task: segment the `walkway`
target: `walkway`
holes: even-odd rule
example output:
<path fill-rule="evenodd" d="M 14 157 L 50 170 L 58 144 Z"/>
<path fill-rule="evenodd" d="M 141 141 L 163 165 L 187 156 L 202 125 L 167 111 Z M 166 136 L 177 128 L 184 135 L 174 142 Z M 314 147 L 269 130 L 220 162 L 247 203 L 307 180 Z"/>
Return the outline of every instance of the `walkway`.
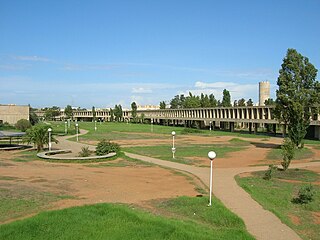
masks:
<path fill-rule="evenodd" d="M 246 226 L 248 231 L 259 240 L 289 240 L 299 240 L 301 239 L 293 230 L 283 223 L 272 213 L 262 208 L 262 206 L 252 199 L 248 193 L 238 186 L 234 178 L 238 174 L 245 172 L 252 172 L 266 169 L 265 165 L 261 167 L 231 168 L 214 168 L 213 177 L 213 194 L 222 201 L 224 205 L 244 220 Z M 130 153 L 124 153 L 129 157 L 163 166 L 181 170 L 191 173 L 198 177 L 208 186 L 209 181 L 209 168 L 202 168 L 153 158 Z M 74 151 L 80 151 L 82 146 L 88 146 L 92 148 L 90 145 L 65 140 L 70 136 L 66 137 L 57 137 L 61 145 Z M 291 167 L 305 167 L 320 166 L 320 162 L 309 162 L 311 163 L 291 164 Z"/>

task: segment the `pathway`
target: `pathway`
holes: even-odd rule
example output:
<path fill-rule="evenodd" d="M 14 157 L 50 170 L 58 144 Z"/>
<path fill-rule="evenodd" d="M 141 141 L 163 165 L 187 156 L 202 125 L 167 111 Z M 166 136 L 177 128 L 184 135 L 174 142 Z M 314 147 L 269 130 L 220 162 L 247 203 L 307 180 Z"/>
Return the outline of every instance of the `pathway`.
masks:
<path fill-rule="evenodd" d="M 214 168 L 213 177 L 213 194 L 222 201 L 224 205 L 244 220 L 246 226 L 248 231 L 259 240 L 289 240 L 296 240 L 301 239 L 293 230 L 283 223 L 272 213 L 266 210 L 249 196 L 250 195 L 237 185 L 234 177 L 239 174 L 245 172 L 252 172 L 266 169 L 265 165 L 260 167 L 228 168 Z M 198 177 L 208 186 L 209 181 L 209 169 L 171 162 L 153 158 L 130 153 L 124 153 L 129 157 L 163 166 L 181 170 L 191 173 Z M 58 137 L 60 144 L 69 149 L 76 152 L 81 150 L 82 146 L 94 147 L 89 145 L 70 141 L 67 140 L 68 137 Z M 308 162 L 310 163 L 291 164 L 291 167 L 307 167 L 320 166 L 320 162 Z M 83 134 L 87 133 L 82 130 Z"/>

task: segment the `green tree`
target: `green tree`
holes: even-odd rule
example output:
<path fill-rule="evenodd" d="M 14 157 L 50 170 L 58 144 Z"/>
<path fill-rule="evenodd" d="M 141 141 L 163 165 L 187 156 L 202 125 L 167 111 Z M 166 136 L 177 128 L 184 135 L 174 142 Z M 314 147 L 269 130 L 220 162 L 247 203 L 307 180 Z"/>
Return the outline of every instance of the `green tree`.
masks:
<path fill-rule="evenodd" d="M 36 147 L 38 152 L 43 150 L 45 144 L 48 144 L 49 140 L 49 136 L 48 129 L 50 128 L 48 125 L 38 124 L 34 126 L 33 126 L 26 131 L 26 135 L 25 138 L 28 143 L 33 143 L 35 147 Z M 51 141 L 56 143 L 58 142 L 51 134 Z"/>
<path fill-rule="evenodd" d="M 310 117 L 317 112 L 317 107 L 320 103 L 320 83 L 316 81 L 317 69 L 310 63 L 308 58 L 303 56 L 294 49 L 288 49 L 286 56 L 283 60 L 283 64 L 281 66 L 277 83 L 279 88 L 276 92 L 277 97 L 276 102 L 275 117 L 281 122 L 288 126 L 288 136 L 296 146 L 303 147 L 303 139 L 307 133 L 307 129 L 310 123 Z"/>
<path fill-rule="evenodd" d="M 236 100 L 234 100 L 233 106 L 236 107 L 238 106 L 238 101 Z"/>
<path fill-rule="evenodd" d="M 209 95 L 210 107 L 216 107 L 217 105 L 217 100 L 216 100 L 214 95 L 212 94 Z"/>
<path fill-rule="evenodd" d="M 207 108 L 211 106 L 210 101 L 210 100 L 207 94 L 203 95 L 205 94 L 201 93 L 200 100 L 200 104 L 202 108 Z"/>
<path fill-rule="evenodd" d="M 38 123 L 39 121 L 39 119 L 35 112 L 37 109 L 30 107 L 29 112 L 29 120 L 32 126 L 33 125 L 34 125 Z"/>
<path fill-rule="evenodd" d="M 244 98 L 242 98 L 238 100 L 238 105 L 239 107 L 243 107 L 246 106 L 246 102 Z"/>
<path fill-rule="evenodd" d="M 93 121 L 97 120 L 96 119 L 96 111 L 94 106 L 92 107 L 92 111 Z"/>
<path fill-rule="evenodd" d="M 200 97 L 198 96 L 193 95 L 190 91 L 189 93 L 189 96 L 186 97 L 184 103 L 184 107 L 187 108 L 200 108 L 201 106 Z"/>
<path fill-rule="evenodd" d="M 113 122 L 114 120 L 114 112 L 112 108 L 110 108 L 110 121 Z"/>
<path fill-rule="evenodd" d="M 292 142 L 290 138 L 285 138 L 282 146 L 281 147 L 283 157 L 283 161 L 281 163 L 282 166 L 284 171 L 286 171 L 288 168 L 290 164 L 292 159 L 294 158 L 295 152 L 295 146 L 294 142 Z"/>
<path fill-rule="evenodd" d="M 160 109 L 166 109 L 166 105 L 165 101 L 161 101 L 163 102 L 160 102 Z"/>
<path fill-rule="evenodd" d="M 223 107 L 229 107 L 233 106 L 231 104 L 231 99 L 230 92 L 226 89 L 224 89 L 223 92 L 223 98 L 221 103 Z"/>
<path fill-rule="evenodd" d="M 60 115 L 60 108 L 56 106 L 54 106 L 50 108 L 46 108 L 45 111 L 44 116 L 46 120 L 54 120 L 55 118 L 56 117 Z"/>
<path fill-rule="evenodd" d="M 26 119 L 20 119 L 20 121 L 19 119 L 15 125 L 16 128 L 23 132 L 25 132 L 27 129 L 32 127 L 31 122 Z"/>
<path fill-rule="evenodd" d="M 117 122 L 121 121 L 121 120 L 123 116 L 122 106 L 119 104 L 120 105 L 115 105 L 114 112 L 115 119 Z"/>
<path fill-rule="evenodd" d="M 133 120 L 133 122 L 136 122 L 137 118 L 137 104 L 134 102 L 132 102 L 131 105 L 131 113 Z"/>
<path fill-rule="evenodd" d="M 246 105 L 249 106 L 253 106 L 253 102 L 251 98 L 247 101 Z"/>
<path fill-rule="evenodd" d="M 275 105 L 275 101 L 271 98 L 267 98 L 269 99 L 265 100 L 264 104 L 266 105 L 264 106 L 270 106 Z"/>
<path fill-rule="evenodd" d="M 65 115 L 67 119 L 72 119 L 73 117 L 73 110 L 71 106 L 72 105 L 67 105 L 64 111 Z"/>

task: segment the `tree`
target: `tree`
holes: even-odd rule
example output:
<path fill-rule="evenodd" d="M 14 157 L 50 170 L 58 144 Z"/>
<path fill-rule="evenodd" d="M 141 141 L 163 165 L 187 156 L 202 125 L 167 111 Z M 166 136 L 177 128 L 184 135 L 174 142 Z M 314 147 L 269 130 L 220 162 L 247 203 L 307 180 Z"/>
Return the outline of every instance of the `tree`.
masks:
<path fill-rule="evenodd" d="M 39 121 L 39 119 L 35 112 L 37 110 L 35 109 L 31 107 L 30 106 L 29 113 L 29 120 L 32 126 L 33 125 L 34 125 L 38 123 Z"/>
<path fill-rule="evenodd" d="M 216 107 L 217 105 L 217 100 L 216 100 L 214 95 L 212 94 L 209 95 L 210 107 Z"/>
<path fill-rule="evenodd" d="M 253 106 L 253 102 L 251 98 L 247 101 L 247 106 Z"/>
<path fill-rule="evenodd" d="M 55 119 L 55 117 L 60 115 L 60 108 L 56 106 L 54 106 L 50 108 L 46 108 L 45 111 L 44 116 L 46 120 L 51 120 Z"/>
<path fill-rule="evenodd" d="M 201 97 L 197 96 L 191 94 L 193 93 L 189 92 L 189 96 L 186 97 L 184 103 L 184 107 L 187 108 L 200 108 L 201 106 L 200 98 Z"/>
<path fill-rule="evenodd" d="M 243 107 L 246 106 L 246 102 L 244 98 L 242 98 L 238 100 L 238 105 L 239 107 Z"/>
<path fill-rule="evenodd" d="M 310 123 L 310 117 L 317 112 L 316 106 L 318 106 L 320 102 L 320 83 L 316 81 L 317 69 L 310 63 L 308 58 L 303 56 L 294 49 L 288 49 L 286 56 L 283 60 L 283 64 L 281 66 L 277 83 L 279 88 L 276 92 L 277 97 L 276 102 L 275 117 L 281 122 L 288 126 L 288 136 L 296 146 L 303 147 L 303 139 L 307 133 L 307 129 Z"/>
<path fill-rule="evenodd" d="M 20 119 L 20 121 L 19 119 L 15 125 L 16 128 L 23 132 L 25 132 L 27 129 L 32 127 L 31 123 L 26 119 Z"/>
<path fill-rule="evenodd" d="M 265 100 L 264 104 L 266 105 L 264 106 L 270 106 L 275 105 L 275 101 L 271 98 L 267 98 L 269 99 Z"/>
<path fill-rule="evenodd" d="M 229 107 L 233 106 L 231 104 L 231 99 L 230 92 L 228 90 L 224 89 L 223 92 L 223 98 L 221 103 L 223 107 Z"/>
<path fill-rule="evenodd" d="M 131 113 L 132 117 L 134 122 L 136 122 L 137 118 L 137 106 L 135 102 L 132 102 L 131 105 L 131 110 L 132 108 Z"/>
<path fill-rule="evenodd" d="M 203 95 L 205 94 L 201 93 L 200 100 L 200 104 L 202 108 L 207 108 L 211 106 L 209 98 L 207 94 Z"/>
<path fill-rule="evenodd" d="M 114 120 L 114 112 L 112 108 L 110 108 L 110 121 L 113 122 Z"/>
<path fill-rule="evenodd" d="M 292 159 L 294 158 L 295 152 L 295 146 L 294 142 L 292 142 L 290 138 L 285 138 L 282 146 L 281 147 L 282 152 L 281 152 L 283 156 L 283 161 L 281 163 L 282 166 L 284 171 L 286 171 L 288 168 L 290 164 Z"/>
<path fill-rule="evenodd" d="M 234 100 L 233 106 L 236 107 L 238 106 L 238 104 L 237 100 Z"/>
<path fill-rule="evenodd" d="M 72 119 L 73 117 L 73 110 L 71 106 L 72 105 L 67 105 L 64 111 L 65 115 L 67 119 Z"/>
<path fill-rule="evenodd" d="M 92 107 L 92 111 L 93 121 L 97 120 L 96 119 L 96 111 L 94 106 Z"/>
<path fill-rule="evenodd" d="M 160 109 L 166 109 L 166 105 L 165 101 L 161 101 L 163 102 L 160 102 Z"/>
<path fill-rule="evenodd" d="M 122 106 L 119 104 L 120 105 L 115 105 L 114 112 L 115 120 L 119 122 L 119 120 L 120 122 L 123 116 Z"/>
<path fill-rule="evenodd" d="M 185 96 L 183 94 L 179 95 L 181 96 L 177 95 L 170 101 L 170 108 L 173 109 L 183 108 L 185 100 Z"/>
<path fill-rule="evenodd" d="M 38 124 L 34 126 L 33 126 L 26 131 L 26 137 L 25 137 L 28 143 L 33 143 L 35 147 L 36 147 L 38 152 L 42 150 L 45 144 L 48 144 L 49 141 L 48 130 L 50 127 L 47 125 Z M 51 141 L 56 143 L 58 142 L 51 134 Z"/>

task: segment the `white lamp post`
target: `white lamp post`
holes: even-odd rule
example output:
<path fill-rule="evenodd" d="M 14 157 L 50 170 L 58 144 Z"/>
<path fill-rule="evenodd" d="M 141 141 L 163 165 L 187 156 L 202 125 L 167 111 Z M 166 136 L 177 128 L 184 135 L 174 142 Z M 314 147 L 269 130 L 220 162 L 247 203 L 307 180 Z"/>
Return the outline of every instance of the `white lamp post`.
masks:
<path fill-rule="evenodd" d="M 96 125 L 97 121 L 95 119 L 94 124 L 95 124 L 94 128 L 95 132 L 97 129 Z"/>
<path fill-rule="evenodd" d="M 211 132 L 212 126 L 211 128 L 212 122 L 210 120 L 209 124 L 210 122 L 210 128 L 209 128 Z"/>
<path fill-rule="evenodd" d="M 174 159 L 175 159 L 175 155 L 176 149 L 174 144 L 175 134 L 176 134 L 175 131 L 172 131 L 172 152 L 173 156 L 172 154 L 173 158 Z"/>
<path fill-rule="evenodd" d="M 209 204 L 208 206 L 211 206 L 212 202 L 212 180 L 213 164 L 213 160 L 215 159 L 216 155 L 217 154 L 213 151 L 210 151 L 208 154 L 208 156 L 210 160 L 210 166 L 211 164 L 210 169 L 210 189 Z"/>
<path fill-rule="evenodd" d="M 76 139 L 78 143 L 78 123 L 76 123 Z"/>
<path fill-rule="evenodd" d="M 67 121 L 65 121 L 65 134 L 67 134 Z"/>
<path fill-rule="evenodd" d="M 48 129 L 49 139 L 49 144 L 48 142 L 49 151 L 51 151 L 51 135 L 52 129 L 50 128 Z"/>

